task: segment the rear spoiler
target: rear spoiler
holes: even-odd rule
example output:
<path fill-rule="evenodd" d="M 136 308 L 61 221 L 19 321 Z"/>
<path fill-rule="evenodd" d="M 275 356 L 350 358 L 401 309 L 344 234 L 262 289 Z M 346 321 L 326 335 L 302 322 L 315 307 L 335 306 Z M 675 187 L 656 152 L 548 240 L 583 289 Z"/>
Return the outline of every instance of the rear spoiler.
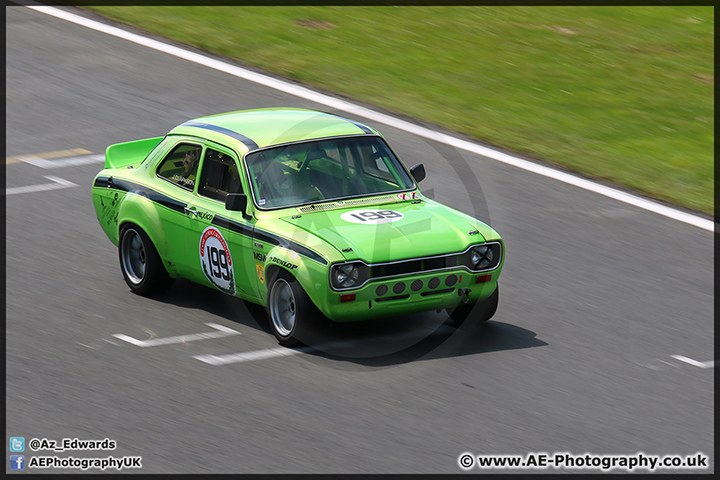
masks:
<path fill-rule="evenodd" d="M 105 168 L 120 168 L 132 165 L 138 164 L 144 160 L 149 154 L 160 142 L 164 137 L 151 138 L 115 144 L 107 147 L 105 155 Z"/>

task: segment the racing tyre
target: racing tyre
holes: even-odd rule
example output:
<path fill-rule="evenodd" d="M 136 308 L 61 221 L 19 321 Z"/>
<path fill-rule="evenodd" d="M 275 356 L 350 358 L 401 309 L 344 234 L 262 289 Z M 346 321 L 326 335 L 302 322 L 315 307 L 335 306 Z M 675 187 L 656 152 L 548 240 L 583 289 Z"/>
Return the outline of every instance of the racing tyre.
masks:
<path fill-rule="evenodd" d="M 495 313 L 497 309 L 499 298 L 499 284 L 495 291 L 488 297 L 484 300 L 474 303 L 461 303 L 453 309 L 447 309 L 452 321 L 456 327 L 460 327 L 472 313 L 476 320 L 482 323 L 488 321 Z"/>
<path fill-rule="evenodd" d="M 301 339 L 316 309 L 314 305 L 296 279 L 286 271 L 281 271 L 273 281 L 268 294 L 268 312 L 270 327 L 279 344 L 286 347 L 294 347 L 302 344 Z"/>
<path fill-rule="evenodd" d="M 170 286 L 173 280 L 168 274 L 156 249 L 146 233 L 140 228 L 132 223 L 123 226 L 120 233 L 119 248 L 119 257 L 122 274 L 131 291 L 140 295 L 147 295 L 165 290 Z"/>

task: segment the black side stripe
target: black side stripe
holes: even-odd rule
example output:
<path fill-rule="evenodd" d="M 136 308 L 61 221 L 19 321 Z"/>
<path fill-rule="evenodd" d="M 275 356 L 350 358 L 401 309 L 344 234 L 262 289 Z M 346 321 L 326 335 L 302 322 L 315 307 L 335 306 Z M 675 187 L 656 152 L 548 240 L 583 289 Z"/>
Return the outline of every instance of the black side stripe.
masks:
<path fill-rule="evenodd" d="M 191 127 L 202 128 L 212 130 L 229 136 L 241 141 L 248 147 L 249 151 L 257 150 L 259 147 L 256 142 L 249 138 L 239 133 L 229 129 L 222 127 L 205 123 L 189 121 L 182 124 L 181 126 L 186 126 Z"/>
<path fill-rule="evenodd" d="M 252 238 L 253 236 L 253 229 L 250 227 L 226 218 L 220 217 L 216 215 L 213 219 L 211 223 L 213 225 L 224 228 L 236 233 Z"/>
<path fill-rule="evenodd" d="M 316 252 L 294 241 L 276 235 L 268 232 L 264 232 L 255 228 L 254 230 L 243 224 L 223 217 L 215 216 L 210 224 L 225 228 L 236 233 L 248 236 L 262 242 L 273 245 L 279 245 L 318 262 L 324 265 L 328 264 L 326 259 Z"/>
<path fill-rule="evenodd" d="M 328 264 L 327 260 L 316 252 L 298 243 L 271 233 L 254 229 L 247 225 L 216 215 L 212 220 L 211 224 L 254 239 L 273 245 L 279 245 L 294 251 L 299 254 L 316 261 L 324 265 Z M 184 213 L 185 203 L 145 186 L 124 180 L 114 179 L 108 188 L 109 177 L 99 177 L 94 181 L 94 186 L 114 189 L 141 195 L 154 202 L 178 212 Z"/>
<path fill-rule="evenodd" d="M 279 245 L 288 249 L 292 250 L 301 255 L 305 256 L 326 266 L 328 263 L 326 259 L 316 252 L 294 241 L 276 235 L 269 232 L 263 232 L 256 229 L 254 233 L 254 238 L 260 241 L 275 245 Z"/>
<path fill-rule="evenodd" d="M 93 186 L 100 187 L 104 187 L 137 194 L 145 197 L 154 202 L 178 212 L 184 213 L 184 208 L 186 204 L 164 194 L 140 184 L 121 179 L 113 179 L 110 184 L 109 177 L 98 177 Z"/>

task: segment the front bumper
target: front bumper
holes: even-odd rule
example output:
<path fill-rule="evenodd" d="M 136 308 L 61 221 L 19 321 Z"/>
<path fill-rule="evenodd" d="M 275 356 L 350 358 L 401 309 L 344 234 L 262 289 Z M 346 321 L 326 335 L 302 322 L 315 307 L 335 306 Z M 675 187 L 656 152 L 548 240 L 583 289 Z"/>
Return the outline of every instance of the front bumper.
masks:
<path fill-rule="evenodd" d="M 496 289 L 500 270 L 473 274 L 462 268 L 457 269 L 416 274 L 393 278 L 371 280 L 359 289 L 340 292 L 329 290 L 320 307 L 322 313 L 333 321 L 344 322 L 386 317 L 455 307 L 463 301 L 475 302 L 485 299 Z M 346 298 L 353 293 L 356 297 L 350 301 L 341 301 L 341 297 Z M 481 277 L 482 283 L 477 283 L 477 278 Z"/>

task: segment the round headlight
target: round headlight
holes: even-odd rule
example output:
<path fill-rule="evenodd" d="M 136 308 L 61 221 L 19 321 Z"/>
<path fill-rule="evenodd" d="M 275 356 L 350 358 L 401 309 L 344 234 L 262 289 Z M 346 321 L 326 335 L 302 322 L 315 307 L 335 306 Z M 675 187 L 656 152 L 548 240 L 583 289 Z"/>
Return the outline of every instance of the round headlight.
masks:
<path fill-rule="evenodd" d="M 493 252 L 489 245 L 484 245 L 482 246 L 477 246 L 472 248 L 471 253 L 471 261 L 474 269 L 480 270 L 488 268 L 491 266 L 493 259 Z"/>
<path fill-rule="evenodd" d="M 335 272 L 335 284 L 340 287 L 343 288 L 351 287 L 356 284 L 359 276 L 357 265 L 353 264 L 347 264 L 336 267 Z"/>

